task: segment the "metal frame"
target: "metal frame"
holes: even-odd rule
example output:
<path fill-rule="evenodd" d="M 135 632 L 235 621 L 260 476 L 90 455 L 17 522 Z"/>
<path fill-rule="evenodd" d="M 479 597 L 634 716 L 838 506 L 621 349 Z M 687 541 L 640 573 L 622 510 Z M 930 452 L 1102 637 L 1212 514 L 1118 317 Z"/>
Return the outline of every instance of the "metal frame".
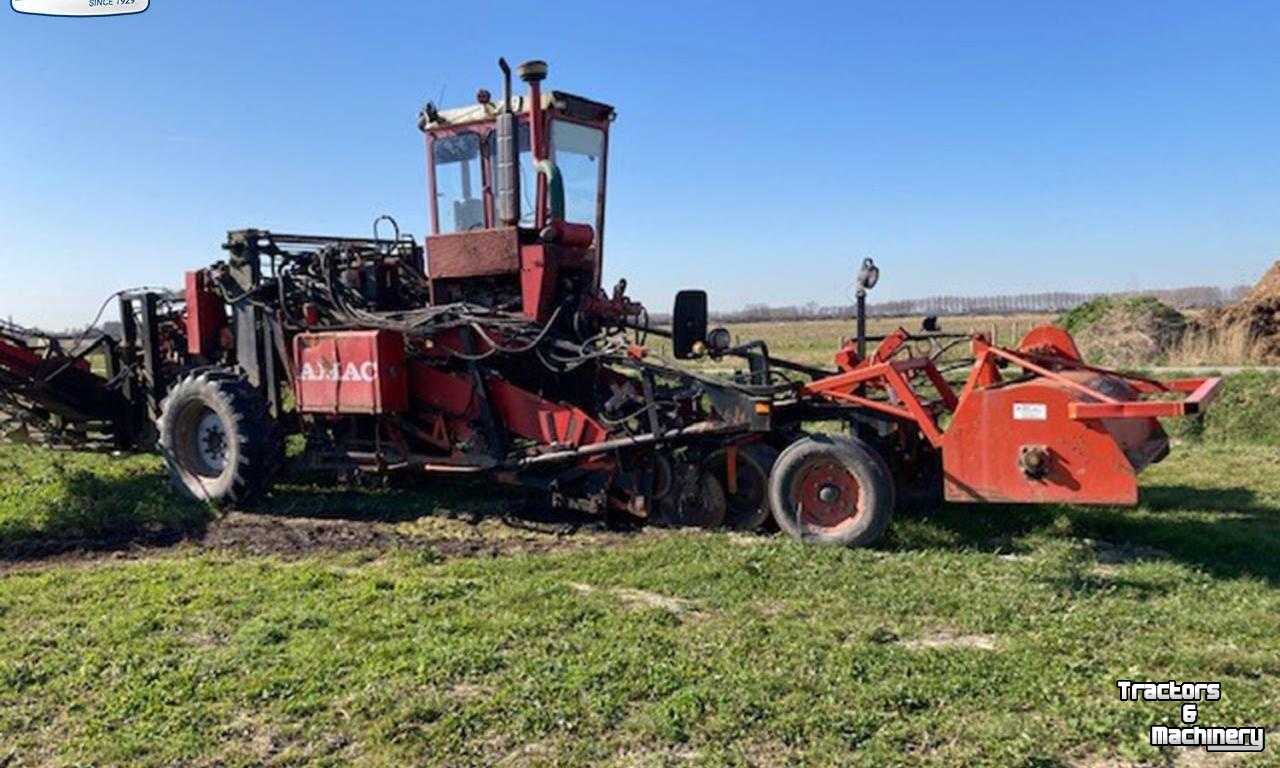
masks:
<path fill-rule="evenodd" d="M 937 415 L 942 412 L 953 413 L 978 389 L 1000 383 L 987 377 L 995 370 L 994 359 L 1004 360 L 1047 380 L 1097 401 L 1070 403 L 1069 416 L 1077 420 L 1166 418 L 1200 413 L 1218 394 L 1223 380 L 1217 377 L 1182 379 L 1162 382 L 1087 365 L 1068 357 L 1033 356 L 994 346 L 979 337 L 974 342 L 976 357 L 964 387 L 958 396 L 931 359 L 918 357 L 880 362 L 873 357 L 853 370 L 816 380 L 802 388 L 802 395 L 819 397 L 868 409 L 915 424 L 932 446 L 942 447 L 945 431 L 939 426 Z M 1181 400 L 1122 401 L 1061 374 L 1064 369 L 1090 371 L 1122 379 L 1143 395 L 1185 394 Z M 909 381 L 915 372 L 921 372 L 939 393 L 939 399 L 927 401 L 921 399 Z M 861 392 L 870 385 L 892 393 L 895 401 L 872 398 Z"/>

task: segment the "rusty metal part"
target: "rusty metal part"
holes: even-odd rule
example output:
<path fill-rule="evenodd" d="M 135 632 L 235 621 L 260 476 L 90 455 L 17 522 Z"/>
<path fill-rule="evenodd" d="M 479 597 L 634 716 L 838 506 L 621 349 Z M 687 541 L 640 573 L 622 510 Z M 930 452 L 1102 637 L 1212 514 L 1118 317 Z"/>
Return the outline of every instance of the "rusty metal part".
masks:
<path fill-rule="evenodd" d="M 1024 445 L 1019 448 L 1018 459 L 1017 463 L 1019 468 L 1027 478 L 1037 480 L 1045 478 L 1050 473 L 1050 463 L 1052 458 L 1048 448 L 1042 445 Z"/>

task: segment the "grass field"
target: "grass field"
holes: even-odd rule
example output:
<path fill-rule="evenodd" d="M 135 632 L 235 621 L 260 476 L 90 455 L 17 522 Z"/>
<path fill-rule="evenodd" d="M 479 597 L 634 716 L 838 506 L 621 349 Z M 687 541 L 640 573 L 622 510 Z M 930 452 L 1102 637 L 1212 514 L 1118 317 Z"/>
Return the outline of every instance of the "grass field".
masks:
<path fill-rule="evenodd" d="M 831 367 L 833 357 L 840 347 L 842 339 L 855 337 L 856 329 L 853 319 L 789 322 L 769 322 L 735 323 L 726 326 L 739 343 L 762 338 L 768 343 L 771 354 L 811 365 Z M 983 333 L 1000 344 L 1013 345 L 1027 332 L 1037 325 L 1053 321 L 1051 316 L 1030 314 L 1009 316 L 974 316 L 941 318 L 941 330 L 951 333 Z M 868 318 L 868 335 L 886 335 L 901 327 L 913 332 L 921 329 L 922 317 Z M 666 353 L 666 342 L 656 337 L 650 337 L 650 346 Z M 967 354 L 967 346 L 956 349 Z"/>
<path fill-rule="evenodd" d="M 1120 703 L 1113 683 L 1118 678 L 1221 680 L 1225 699 L 1205 707 L 1209 722 L 1278 724 L 1280 709 L 1280 458 L 1272 448 L 1202 446 L 1183 449 L 1145 476 L 1143 506 L 1136 510 L 956 506 L 904 515 L 881 546 L 865 552 L 807 548 L 780 537 L 712 533 L 538 534 L 494 522 L 478 526 L 441 516 L 456 500 L 430 491 L 348 493 L 323 506 L 327 517 L 381 520 L 396 539 L 364 549 L 256 554 L 251 549 L 190 544 L 98 558 L 13 564 L 0 587 L 0 763 L 134 765 L 364 764 L 369 765 L 799 765 L 1100 765 L 1165 759 L 1143 744 L 1146 725 L 1176 719 L 1173 705 Z M 152 462 L 126 459 L 88 489 L 29 450 L 9 448 L 8 459 L 46 467 L 4 477 L 4 512 L 10 544 L 24 510 L 136 509 L 142 529 L 218 527 L 198 510 L 168 503 Z M 508 536 L 527 544 L 499 557 L 453 557 L 450 538 Z M 283 526 L 315 512 L 291 507 L 305 491 L 288 489 L 264 517 Z"/>
<path fill-rule="evenodd" d="M 1148 725 L 1177 723 L 1177 704 L 1119 702 L 1115 680 L 1220 680 L 1224 699 L 1201 707 L 1201 724 L 1280 726 L 1280 436 L 1277 377 L 1234 376 L 1219 410 L 1143 478 L 1143 502 L 1137 509 L 949 505 L 904 511 L 880 545 L 859 551 L 810 548 L 777 536 L 652 530 L 616 531 L 529 516 L 518 497 L 477 486 L 424 484 L 400 489 L 331 490 L 294 477 L 258 513 L 218 516 L 170 496 L 155 456 L 113 457 L 0 446 L 0 766 L 55 765 L 583 765 L 876 765 L 1104 766 L 1224 764 L 1201 752 L 1160 752 L 1145 745 Z M 1259 764 L 1279 764 L 1273 734 Z M 794 328 L 797 337 L 818 339 L 822 332 Z M 777 352 L 808 342 L 778 340 Z"/>

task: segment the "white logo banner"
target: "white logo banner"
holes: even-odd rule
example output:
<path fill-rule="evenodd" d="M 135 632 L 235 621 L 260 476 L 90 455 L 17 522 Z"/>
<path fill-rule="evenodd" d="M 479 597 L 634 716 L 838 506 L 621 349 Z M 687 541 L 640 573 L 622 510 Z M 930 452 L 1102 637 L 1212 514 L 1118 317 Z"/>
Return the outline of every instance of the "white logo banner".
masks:
<path fill-rule="evenodd" d="M 98 16 L 140 13 L 149 7 L 149 0 L 11 0 L 11 8 L 21 13 L 63 16 Z"/>

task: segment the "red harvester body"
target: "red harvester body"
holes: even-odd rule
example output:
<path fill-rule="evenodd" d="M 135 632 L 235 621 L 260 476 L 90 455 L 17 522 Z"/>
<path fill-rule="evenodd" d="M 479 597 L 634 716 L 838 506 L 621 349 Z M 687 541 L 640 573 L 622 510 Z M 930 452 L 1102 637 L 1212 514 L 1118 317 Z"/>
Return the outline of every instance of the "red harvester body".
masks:
<path fill-rule="evenodd" d="M 477 474 L 544 492 L 552 502 L 598 513 L 623 513 L 669 524 L 757 528 L 769 517 L 802 539 L 862 546 L 879 536 L 905 490 L 930 490 L 952 501 L 1135 503 L 1137 473 L 1169 450 L 1157 418 L 1196 414 L 1218 391 L 1216 378 L 1161 382 L 1088 366 L 1064 330 L 1037 328 L 1014 349 L 993 346 L 985 337 L 941 333 L 931 318 L 920 333 L 897 330 L 866 355 L 865 296 L 880 274 L 869 259 L 858 275 L 857 341 L 838 350 L 833 369 L 778 358 L 762 340 L 738 344 L 725 328 L 708 331 L 706 292 L 678 293 L 669 328 L 653 327 L 646 309 L 626 296 L 626 280 L 602 291 L 605 188 L 612 106 L 540 86 L 547 66 L 534 60 L 520 66 L 528 96 L 511 94 L 511 71 L 502 60 L 504 95 L 499 104 L 481 89 L 474 105 L 443 111 L 428 103 L 419 118 L 427 153 L 429 235 L 420 242 L 380 216 L 371 239 L 242 230 L 228 233 L 225 259 L 186 274 L 183 292 L 121 292 L 119 338 L 61 340 L 15 327 L 0 327 L 0 413 L 16 422 L 9 434 L 67 444 L 161 449 L 176 487 L 194 498 L 226 505 L 252 505 L 268 491 L 288 433 L 305 438 L 304 465 L 351 475 L 397 471 Z M 650 336 L 667 337 L 676 360 L 738 361 L 743 368 L 724 376 L 669 360 L 646 345 Z M 969 339 L 974 359 L 963 381 L 947 378 L 956 361 L 940 367 L 950 339 Z M 100 376 L 86 362 L 100 351 L 107 365 Z M 839 429 L 809 431 L 819 421 Z"/>

